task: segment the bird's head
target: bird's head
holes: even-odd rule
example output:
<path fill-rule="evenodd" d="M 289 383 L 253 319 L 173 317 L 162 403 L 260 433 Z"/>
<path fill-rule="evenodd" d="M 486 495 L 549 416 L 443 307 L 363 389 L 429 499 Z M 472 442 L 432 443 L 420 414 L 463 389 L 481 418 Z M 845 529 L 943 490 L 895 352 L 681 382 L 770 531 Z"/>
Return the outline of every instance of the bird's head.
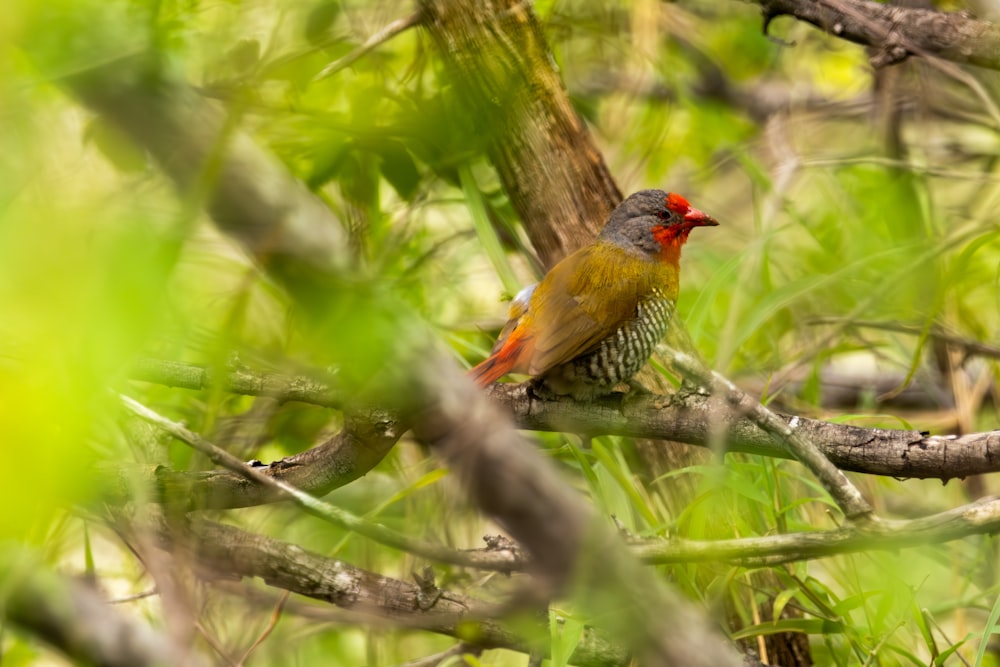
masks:
<path fill-rule="evenodd" d="M 679 256 L 680 247 L 685 243 L 693 227 L 719 225 L 715 219 L 690 205 L 686 199 L 680 195 L 659 190 L 643 190 L 629 196 L 612 213 L 607 224 L 601 233 L 600 238 L 617 244 L 625 248 L 656 257 Z"/>

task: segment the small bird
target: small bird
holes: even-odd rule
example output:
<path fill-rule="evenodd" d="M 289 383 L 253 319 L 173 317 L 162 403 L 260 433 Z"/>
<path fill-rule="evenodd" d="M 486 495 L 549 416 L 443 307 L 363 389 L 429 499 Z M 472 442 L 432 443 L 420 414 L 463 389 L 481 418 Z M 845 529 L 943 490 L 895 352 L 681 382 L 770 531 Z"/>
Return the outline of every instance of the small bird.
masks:
<path fill-rule="evenodd" d="M 536 284 L 522 290 L 511 303 L 508 319 L 488 358 L 470 370 L 469 375 L 479 386 L 486 386 L 508 373 L 523 373 L 536 378 L 536 387 L 556 395 L 569 395 L 580 401 L 612 393 L 618 384 L 629 381 L 649 359 L 657 343 L 662 339 L 674 314 L 677 295 L 681 249 L 693 227 L 719 225 L 715 219 L 690 205 L 683 196 L 658 190 L 642 190 L 631 195 L 614 210 L 596 241 L 561 260 Z"/>

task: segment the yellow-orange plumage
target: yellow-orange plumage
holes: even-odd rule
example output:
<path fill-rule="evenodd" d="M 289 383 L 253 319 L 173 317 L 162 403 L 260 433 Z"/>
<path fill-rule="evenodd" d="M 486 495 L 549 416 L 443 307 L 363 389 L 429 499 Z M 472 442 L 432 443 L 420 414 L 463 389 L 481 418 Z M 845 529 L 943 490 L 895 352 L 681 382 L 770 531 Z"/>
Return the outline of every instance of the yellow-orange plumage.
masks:
<path fill-rule="evenodd" d="M 482 387 L 513 371 L 541 378 L 544 385 L 553 392 L 585 398 L 610 392 L 617 383 L 628 380 L 648 358 L 656 342 L 664 335 L 677 296 L 680 249 L 693 227 L 718 224 L 712 218 L 693 208 L 681 196 L 654 190 L 637 192 L 616 208 L 598 239 L 562 260 L 536 285 L 521 292 L 512 303 L 508 321 L 488 358 L 469 372 Z"/>

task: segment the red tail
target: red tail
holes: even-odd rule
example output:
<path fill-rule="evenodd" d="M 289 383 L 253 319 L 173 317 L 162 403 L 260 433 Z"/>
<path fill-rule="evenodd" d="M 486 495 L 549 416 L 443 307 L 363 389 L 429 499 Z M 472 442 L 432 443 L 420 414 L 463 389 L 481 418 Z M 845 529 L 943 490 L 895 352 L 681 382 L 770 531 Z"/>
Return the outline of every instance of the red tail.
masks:
<path fill-rule="evenodd" d="M 481 387 L 489 385 L 508 373 L 514 371 L 517 364 L 520 360 L 521 353 L 524 348 L 524 337 L 512 335 L 504 343 L 501 348 L 497 350 L 481 363 L 468 371 L 468 376 Z"/>
<path fill-rule="evenodd" d="M 487 386 L 509 372 L 510 368 L 510 364 L 503 364 L 498 357 L 495 355 L 488 358 L 473 368 L 468 371 L 468 376 L 481 387 Z"/>

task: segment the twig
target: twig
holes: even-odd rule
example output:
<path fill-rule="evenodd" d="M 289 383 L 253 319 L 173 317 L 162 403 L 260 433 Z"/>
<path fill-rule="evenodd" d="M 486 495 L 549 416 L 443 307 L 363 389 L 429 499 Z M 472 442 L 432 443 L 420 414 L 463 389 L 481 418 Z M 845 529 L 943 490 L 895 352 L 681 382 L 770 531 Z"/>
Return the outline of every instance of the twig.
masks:
<path fill-rule="evenodd" d="M 475 627 L 475 644 L 484 648 L 503 648 L 527 652 L 529 648 L 519 635 L 525 627 L 514 628 L 495 619 L 496 604 L 450 590 L 444 591 L 432 607 L 424 608 L 419 604 L 420 588 L 412 583 L 385 576 L 268 536 L 251 533 L 229 525 L 197 519 L 190 521 L 186 531 L 180 532 L 163 522 L 154 523 L 150 529 L 164 537 L 163 546 L 171 550 L 188 550 L 205 567 L 241 577 L 262 578 L 271 587 L 335 605 L 336 610 L 311 605 L 307 607 L 298 606 L 290 599 L 286 613 L 305 614 L 314 619 L 370 627 L 422 629 L 469 641 L 468 628 Z M 626 648 L 610 641 L 609 636 L 588 626 L 572 658 L 575 665 L 623 665 L 628 663 Z M 252 598 L 260 594 L 260 589 L 234 591 L 239 595 Z M 475 654 L 476 648 L 466 645 L 467 652 Z M 222 582 L 220 589 L 230 585 Z"/>
<path fill-rule="evenodd" d="M 230 667 L 239 667 L 237 662 L 228 655 L 226 647 L 199 621 L 195 619 L 194 626 L 201 636 L 211 648 L 215 651 L 219 658 L 226 665 Z"/>
<path fill-rule="evenodd" d="M 291 592 L 285 590 L 281 596 L 274 608 L 267 626 L 241 657 L 237 663 L 240 667 L 245 664 L 252 654 L 266 639 L 273 631 L 277 625 L 282 615 L 286 603 Z"/>
<path fill-rule="evenodd" d="M 107 604 L 121 604 L 135 601 L 159 595 L 158 589 L 154 589 L 134 594 L 108 600 Z"/>
<path fill-rule="evenodd" d="M 439 653 L 401 664 L 399 667 L 436 667 L 449 658 L 462 655 L 468 653 L 478 657 L 482 649 L 468 645 L 463 642 L 457 645 Z M 462 664 L 468 664 L 464 659 Z"/>
<path fill-rule="evenodd" d="M 243 462 L 186 427 L 159 414 L 129 397 L 122 395 L 121 399 L 126 408 L 142 419 L 151 423 L 205 455 L 212 461 L 260 485 L 278 490 L 288 498 L 308 512 L 343 529 L 352 531 L 382 544 L 437 561 L 458 565 L 505 571 L 510 570 L 510 559 L 494 553 L 478 551 L 460 551 L 411 538 L 378 524 L 368 522 L 340 508 L 319 499 L 285 482 L 265 474 L 261 467 L 255 467 Z"/>
<path fill-rule="evenodd" d="M 674 539 L 665 542 L 633 545 L 633 553 L 648 564 L 667 564 L 712 561 L 719 561 L 747 567 L 759 567 L 872 550 L 891 550 L 930 544 L 937 544 L 970 536 L 1000 532 L 1000 497 L 994 496 L 936 514 L 907 521 L 882 520 L 875 524 L 850 524 L 828 531 L 805 532 L 724 540 L 705 541 Z"/>
<path fill-rule="evenodd" d="M 3 606 L 0 615 L 5 626 L 16 625 L 40 638 L 69 658 L 69 663 L 101 665 L 109 667 L 140 667 L 170 664 L 197 667 L 209 663 L 173 640 L 164 632 L 153 628 L 122 610 L 111 607 L 96 587 L 77 579 L 60 575 L 45 568 L 35 552 L 6 545 L 0 564 L 0 579 L 3 583 Z"/>
<path fill-rule="evenodd" d="M 344 393 L 335 387 L 331 379 L 324 381 L 300 375 L 290 375 L 274 372 L 260 372 L 241 366 L 230 365 L 224 370 L 175 361 L 144 358 L 136 362 L 130 373 L 132 379 L 174 387 L 195 390 L 213 388 L 236 394 L 271 397 L 281 402 L 298 401 L 329 408 L 340 409 L 345 407 Z"/>
<path fill-rule="evenodd" d="M 315 76 L 313 81 L 317 82 L 329 77 L 352 64 L 365 55 L 390 39 L 404 31 L 419 24 L 423 19 L 423 12 L 419 10 L 409 16 L 395 20 L 372 35 L 360 46 L 341 58 L 328 65 Z"/>
<path fill-rule="evenodd" d="M 695 380 L 712 394 L 724 398 L 740 414 L 745 415 L 759 427 L 782 441 L 798 460 L 810 469 L 834 500 L 847 518 L 853 521 L 876 521 L 871 507 L 859 491 L 842 472 L 810 442 L 796 432 L 794 425 L 788 423 L 740 390 L 728 379 L 708 369 L 694 356 L 668 347 L 666 354 L 674 366 L 686 376 Z"/>
<path fill-rule="evenodd" d="M 931 328 L 928 334 L 933 339 L 960 347 L 968 356 L 980 356 L 1000 359 L 1000 347 L 989 345 L 976 340 L 945 333 L 937 326 Z M 923 335 L 923 328 L 899 323 L 864 320 L 857 320 L 846 323 L 852 327 L 871 328 L 915 335 Z M 843 324 L 843 318 L 823 317 L 810 320 L 808 324 Z"/>

